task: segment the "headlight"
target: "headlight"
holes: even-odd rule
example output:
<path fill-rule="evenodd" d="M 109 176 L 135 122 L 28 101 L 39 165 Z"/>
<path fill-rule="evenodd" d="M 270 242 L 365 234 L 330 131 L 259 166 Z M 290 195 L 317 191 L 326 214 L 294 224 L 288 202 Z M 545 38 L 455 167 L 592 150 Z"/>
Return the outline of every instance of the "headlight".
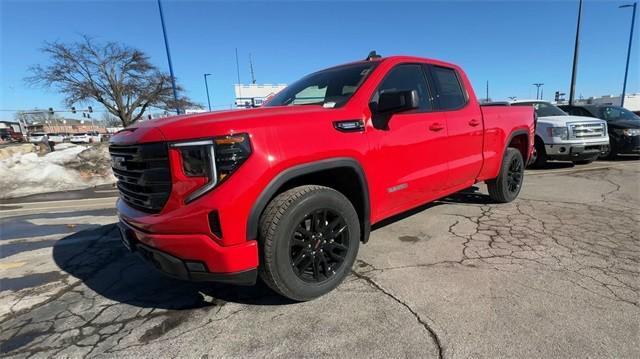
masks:
<path fill-rule="evenodd" d="M 249 136 L 246 134 L 237 134 L 235 135 L 229 135 L 215 138 L 215 161 L 218 177 L 218 181 L 221 182 L 230 176 L 234 172 L 247 160 L 252 151 Z"/>
<path fill-rule="evenodd" d="M 567 141 L 568 138 L 568 129 L 565 127 L 551 127 L 549 128 L 548 129 L 548 133 L 550 137 L 557 137 Z"/>
<path fill-rule="evenodd" d="M 182 169 L 185 175 L 189 177 L 201 177 L 205 178 L 207 182 L 202 186 L 190 194 L 186 199 L 187 203 L 191 202 L 209 191 L 222 182 L 237 170 L 246 160 L 252 152 L 249 137 L 248 135 L 243 133 L 218 137 L 208 140 L 201 140 L 186 142 L 172 143 L 172 147 L 179 149 L 181 155 L 182 165 Z"/>
<path fill-rule="evenodd" d="M 614 129 L 614 133 L 615 131 L 618 135 L 629 136 L 639 136 L 640 134 L 640 129 Z"/>

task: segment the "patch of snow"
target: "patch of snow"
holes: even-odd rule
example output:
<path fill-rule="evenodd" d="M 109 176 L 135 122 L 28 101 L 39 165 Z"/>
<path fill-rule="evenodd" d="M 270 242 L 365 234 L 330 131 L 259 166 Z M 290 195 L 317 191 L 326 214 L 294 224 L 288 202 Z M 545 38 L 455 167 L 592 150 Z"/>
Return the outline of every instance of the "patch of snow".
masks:
<path fill-rule="evenodd" d="M 18 153 L 5 160 L 0 160 L 0 198 L 10 198 L 42 193 L 82 189 L 104 184 L 114 183 L 115 179 L 111 174 L 106 176 L 94 175 L 89 175 L 68 167 L 82 161 L 77 156 L 89 147 L 72 145 L 63 147 L 57 146 L 55 151 L 40 157 L 35 153 Z"/>

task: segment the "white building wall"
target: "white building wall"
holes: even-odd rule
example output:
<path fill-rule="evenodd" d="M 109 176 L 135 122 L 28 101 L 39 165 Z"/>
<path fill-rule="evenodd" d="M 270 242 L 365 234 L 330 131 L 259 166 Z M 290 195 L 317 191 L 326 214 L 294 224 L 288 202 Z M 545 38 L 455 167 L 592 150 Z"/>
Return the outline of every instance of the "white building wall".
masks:
<path fill-rule="evenodd" d="M 593 97 L 576 101 L 577 103 L 582 104 L 591 104 L 614 105 L 619 106 L 621 102 L 621 96 L 605 95 L 607 96 Z M 640 93 L 634 93 L 625 95 L 625 100 L 624 107 L 631 111 L 640 111 Z"/>
<path fill-rule="evenodd" d="M 242 108 L 254 106 L 261 106 L 263 101 L 267 98 L 277 93 L 286 87 L 286 84 L 251 84 L 247 85 L 243 84 L 234 84 L 235 102 L 236 107 Z"/>

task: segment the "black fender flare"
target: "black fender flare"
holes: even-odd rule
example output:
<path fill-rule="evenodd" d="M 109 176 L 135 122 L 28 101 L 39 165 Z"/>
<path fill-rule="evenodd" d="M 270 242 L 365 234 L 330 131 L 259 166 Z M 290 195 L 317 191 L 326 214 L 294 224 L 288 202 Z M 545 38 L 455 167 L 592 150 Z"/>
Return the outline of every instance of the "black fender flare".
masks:
<path fill-rule="evenodd" d="M 506 151 L 514 137 L 521 135 L 525 135 L 527 138 L 527 158 L 523 158 L 523 159 L 526 165 L 530 159 L 529 156 L 529 131 L 524 129 L 519 129 L 514 131 L 509 135 L 509 136 L 505 142 L 504 147 L 503 153 L 501 158 L 503 158 Z M 534 140 L 536 135 L 534 133 Z"/>
<path fill-rule="evenodd" d="M 257 198 L 250 211 L 247 223 L 247 240 L 258 239 L 259 218 L 270 200 L 284 184 L 290 180 L 303 175 L 330 169 L 346 167 L 352 169 L 356 173 L 359 180 L 362 191 L 363 204 L 361 240 L 366 243 L 368 240 L 371 226 L 370 219 L 370 202 L 368 185 L 364 171 L 358 161 L 352 158 L 346 157 L 341 157 L 337 158 L 332 158 L 294 166 L 287 169 L 275 176 Z"/>

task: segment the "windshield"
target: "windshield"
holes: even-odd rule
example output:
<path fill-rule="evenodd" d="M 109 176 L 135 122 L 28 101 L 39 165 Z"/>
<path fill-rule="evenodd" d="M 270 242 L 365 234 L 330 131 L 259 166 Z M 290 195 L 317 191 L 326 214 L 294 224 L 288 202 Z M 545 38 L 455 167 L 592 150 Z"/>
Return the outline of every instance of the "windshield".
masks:
<path fill-rule="evenodd" d="M 374 62 L 367 62 L 341 66 L 317 72 L 307 76 L 293 83 L 278 93 L 264 105 L 268 107 L 279 106 L 304 105 L 322 105 L 326 107 L 338 107 L 345 104 L 351 97 L 363 82 L 376 65 Z"/>
<path fill-rule="evenodd" d="M 606 106 L 608 107 L 603 107 L 599 109 L 600 118 L 607 121 L 628 120 L 640 121 L 640 117 L 632 112 L 624 108 L 615 106 Z"/>
<path fill-rule="evenodd" d="M 43 136 L 46 134 L 42 133 L 33 133 L 29 136 Z"/>
<path fill-rule="evenodd" d="M 562 116 L 568 115 L 566 113 L 556 106 L 549 103 L 543 102 L 519 102 L 511 104 L 514 106 L 533 106 L 537 117 Z"/>

